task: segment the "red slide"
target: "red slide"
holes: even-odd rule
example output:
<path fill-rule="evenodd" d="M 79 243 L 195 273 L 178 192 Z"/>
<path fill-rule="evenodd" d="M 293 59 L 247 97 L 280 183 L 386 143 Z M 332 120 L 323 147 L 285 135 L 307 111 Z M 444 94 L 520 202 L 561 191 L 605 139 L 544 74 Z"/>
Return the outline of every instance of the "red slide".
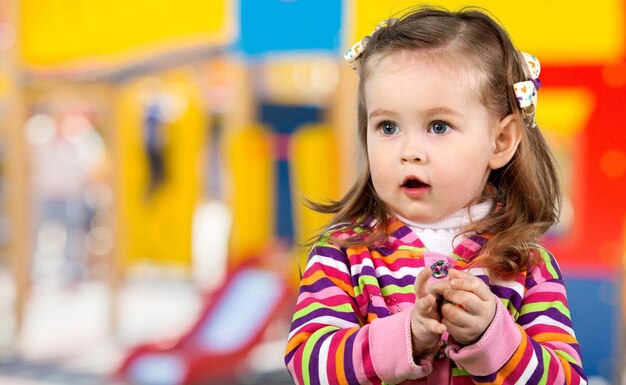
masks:
<path fill-rule="evenodd" d="M 260 342 L 264 331 L 286 302 L 289 292 L 288 282 L 276 273 L 257 267 L 248 265 L 239 267 L 229 274 L 223 287 L 212 296 L 196 323 L 180 340 L 167 344 L 147 344 L 134 348 L 123 362 L 117 374 L 136 385 L 186 385 L 231 378 L 254 345 Z"/>

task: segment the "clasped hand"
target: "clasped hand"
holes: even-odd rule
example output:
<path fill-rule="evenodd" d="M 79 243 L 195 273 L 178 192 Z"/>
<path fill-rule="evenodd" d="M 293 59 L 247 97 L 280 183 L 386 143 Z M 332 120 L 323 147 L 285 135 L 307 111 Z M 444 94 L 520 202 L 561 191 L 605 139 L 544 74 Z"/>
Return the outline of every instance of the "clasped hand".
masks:
<path fill-rule="evenodd" d="M 441 280 L 428 285 L 428 279 L 432 273 L 429 269 L 423 269 L 416 279 L 415 284 L 416 299 L 412 315 L 411 324 L 413 343 L 413 352 L 415 357 L 433 353 L 436 349 L 442 333 L 447 332 L 459 343 L 463 345 L 469 345 L 479 340 L 492 321 L 495 315 L 497 299 L 486 284 L 480 279 L 464 271 L 452 269 L 449 272 L 449 279 Z"/>

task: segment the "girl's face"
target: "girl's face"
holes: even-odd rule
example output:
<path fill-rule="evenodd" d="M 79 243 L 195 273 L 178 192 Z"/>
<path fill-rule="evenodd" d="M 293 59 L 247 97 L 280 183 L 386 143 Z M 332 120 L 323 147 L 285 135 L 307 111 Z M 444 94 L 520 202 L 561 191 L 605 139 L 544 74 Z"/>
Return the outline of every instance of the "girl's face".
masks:
<path fill-rule="evenodd" d="M 465 207 L 481 195 L 491 169 L 496 168 L 494 160 L 498 121 L 479 99 L 479 79 L 457 65 L 450 65 L 444 58 L 417 52 L 399 51 L 373 61 L 364 88 L 364 95 L 367 112 L 367 150 L 372 181 L 377 194 L 396 214 L 416 222 L 427 223 L 437 221 Z"/>

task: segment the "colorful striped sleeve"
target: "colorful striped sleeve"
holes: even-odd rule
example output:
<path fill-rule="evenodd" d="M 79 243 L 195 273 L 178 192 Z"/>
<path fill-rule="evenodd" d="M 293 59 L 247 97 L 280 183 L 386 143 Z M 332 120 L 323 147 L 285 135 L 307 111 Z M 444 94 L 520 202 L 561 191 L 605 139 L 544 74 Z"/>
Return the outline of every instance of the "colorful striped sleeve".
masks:
<path fill-rule="evenodd" d="M 544 249 L 538 249 L 542 262 L 536 266 L 528 273 L 526 281 L 526 291 L 523 297 L 519 315 L 516 321 L 519 339 L 515 338 L 519 342 L 513 353 L 503 366 L 494 372 L 486 375 L 471 375 L 475 384 L 587 384 L 587 379 L 582 367 L 581 350 L 575 336 L 569 311 L 565 285 L 557 263 L 552 255 Z M 507 317 L 505 322 L 514 323 L 513 317 Z M 507 345 L 504 339 L 498 343 Z"/>
<path fill-rule="evenodd" d="M 330 244 L 320 241 L 313 248 L 300 285 L 300 293 L 297 301 L 287 345 L 285 362 L 296 384 L 323 384 L 370 383 L 376 377 L 368 353 L 367 326 L 359 314 L 356 304 L 351 276 L 346 257 L 342 250 Z"/>
<path fill-rule="evenodd" d="M 382 360 L 375 361 L 379 355 L 389 353 L 373 354 L 372 347 L 378 344 L 379 348 L 391 342 L 380 336 L 389 332 L 401 341 L 405 340 L 407 317 L 408 312 L 399 313 L 380 319 L 374 319 L 372 323 L 367 323 L 367 314 L 362 314 L 358 307 L 355 292 L 355 285 L 358 289 L 358 279 L 353 277 L 345 251 L 329 243 L 319 242 L 313 248 L 302 280 L 290 331 L 285 356 L 285 362 L 296 384 L 380 384 L 393 378 L 393 383 L 401 382 L 409 377 L 418 377 L 425 376 L 430 368 L 424 368 L 412 362 L 412 356 L 409 349 L 396 349 L 401 355 L 403 350 L 408 350 L 411 364 L 399 365 L 395 362 L 380 370 Z"/>

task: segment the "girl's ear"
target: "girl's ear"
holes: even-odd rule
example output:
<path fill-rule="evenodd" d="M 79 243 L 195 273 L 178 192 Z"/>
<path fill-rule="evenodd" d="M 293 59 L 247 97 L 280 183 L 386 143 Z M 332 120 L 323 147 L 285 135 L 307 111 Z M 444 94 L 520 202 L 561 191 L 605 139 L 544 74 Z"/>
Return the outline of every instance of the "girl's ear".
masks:
<path fill-rule="evenodd" d="M 511 160 L 517 149 L 521 139 L 522 133 L 522 129 L 518 121 L 512 113 L 501 119 L 496 130 L 494 140 L 494 149 L 489 164 L 489 168 L 493 170 L 501 168 Z"/>

